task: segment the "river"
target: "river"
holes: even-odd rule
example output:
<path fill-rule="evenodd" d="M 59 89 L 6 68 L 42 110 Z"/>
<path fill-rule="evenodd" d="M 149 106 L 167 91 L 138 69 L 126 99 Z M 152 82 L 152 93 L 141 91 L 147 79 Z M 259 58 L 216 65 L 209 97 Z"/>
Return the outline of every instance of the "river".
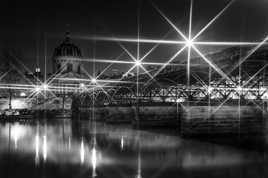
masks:
<path fill-rule="evenodd" d="M 12 123 L 5 122 L 0 124 L 0 178 L 14 177 L 18 178 L 22 177 L 33 178 L 67 178 L 92 177 L 115 178 L 172 178 L 176 177 L 185 178 L 213 177 L 226 178 L 249 178 L 268 177 L 268 155 L 265 149 L 266 139 L 263 139 L 259 147 L 264 147 L 264 149 L 252 149 L 251 147 L 237 146 L 229 144 L 204 140 L 181 138 L 176 130 L 142 130 L 134 129 L 129 125 L 109 125 L 102 123 L 95 123 L 88 121 L 73 122 L 70 120 L 58 120 L 49 122 L 41 121 L 14 122 Z M 243 145 L 251 144 L 249 141 Z"/>

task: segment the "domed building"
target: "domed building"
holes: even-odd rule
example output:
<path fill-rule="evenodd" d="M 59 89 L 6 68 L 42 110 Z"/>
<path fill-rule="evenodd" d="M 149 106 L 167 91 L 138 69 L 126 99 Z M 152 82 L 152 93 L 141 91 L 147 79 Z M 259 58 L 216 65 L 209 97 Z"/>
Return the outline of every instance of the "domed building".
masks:
<path fill-rule="evenodd" d="M 54 80 L 52 85 L 61 86 L 62 86 L 62 88 L 56 91 L 55 92 L 55 93 L 57 97 L 53 102 L 57 102 L 53 104 L 50 104 L 50 107 L 55 109 L 57 108 L 66 109 L 70 109 L 71 107 L 72 98 L 72 94 L 78 91 L 79 91 L 79 89 L 75 90 L 67 88 L 64 87 L 67 86 L 78 86 L 80 85 L 80 81 L 76 79 L 86 79 L 87 77 L 83 71 L 82 68 L 82 53 L 79 47 L 75 45 L 70 37 L 70 33 L 66 32 L 64 40 L 59 44 L 59 46 L 54 49 L 54 52 L 52 57 L 53 65 L 53 75 L 57 75 L 57 76 L 56 80 Z M 69 80 L 64 80 L 67 79 Z"/>
<path fill-rule="evenodd" d="M 76 46 L 72 41 L 70 37 L 70 33 L 66 31 L 66 35 L 65 38 L 61 44 L 57 47 L 55 48 L 52 59 L 53 61 L 53 73 L 61 73 L 60 77 L 67 77 L 82 78 L 85 76 L 82 71 L 81 67 L 81 63 L 82 53 L 79 47 Z"/>

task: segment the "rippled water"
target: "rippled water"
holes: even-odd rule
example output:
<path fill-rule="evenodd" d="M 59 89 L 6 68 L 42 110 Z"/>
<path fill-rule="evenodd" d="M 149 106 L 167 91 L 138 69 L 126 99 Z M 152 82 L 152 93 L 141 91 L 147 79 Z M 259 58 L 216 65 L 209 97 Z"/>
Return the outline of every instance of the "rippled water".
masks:
<path fill-rule="evenodd" d="M 206 141 L 199 141 L 180 138 L 176 131 L 136 130 L 126 125 L 108 125 L 101 123 L 92 123 L 88 121 L 78 122 L 73 122 L 69 120 L 59 120 L 51 122 L 4 123 L 0 124 L 0 177 L 40 177 L 45 178 L 62 177 L 66 178 L 71 177 L 77 178 L 82 177 L 129 178 L 158 178 L 179 177 L 183 178 L 202 177 L 209 177 L 236 178 L 241 177 L 245 178 L 268 177 L 268 159 L 266 151 L 259 151 L 217 143 L 217 144 Z"/>

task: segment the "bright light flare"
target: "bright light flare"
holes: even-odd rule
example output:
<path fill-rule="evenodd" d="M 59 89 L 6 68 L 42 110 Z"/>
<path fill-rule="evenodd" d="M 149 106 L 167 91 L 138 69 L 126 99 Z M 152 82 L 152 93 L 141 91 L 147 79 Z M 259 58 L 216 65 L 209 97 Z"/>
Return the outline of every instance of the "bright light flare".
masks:
<path fill-rule="evenodd" d="M 85 84 L 84 83 L 80 83 L 79 86 L 81 88 L 85 88 Z"/>
<path fill-rule="evenodd" d="M 188 47 L 192 47 L 194 44 L 193 40 L 188 40 L 190 39 L 186 40 L 186 46 Z"/>
<path fill-rule="evenodd" d="M 43 137 L 43 158 L 45 162 L 47 159 L 47 137 L 45 134 Z"/>
<path fill-rule="evenodd" d="M 94 146 L 91 152 L 91 157 L 92 171 L 92 177 L 96 177 L 97 176 L 96 172 L 97 162 L 97 151 L 95 147 Z"/>
<path fill-rule="evenodd" d="M 84 143 L 82 139 L 80 149 L 80 161 L 82 165 L 84 163 L 85 155 Z"/>
<path fill-rule="evenodd" d="M 199 55 L 203 60 L 209 64 L 209 66 L 210 66 L 219 74 L 226 79 L 230 80 L 228 81 L 232 81 L 228 76 L 227 74 L 226 74 L 218 67 L 213 63 L 203 54 L 194 46 L 191 47 L 199 54 Z"/>
<path fill-rule="evenodd" d="M 122 81 L 117 79 L 113 80 L 109 80 L 111 79 L 107 80 L 103 79 L 103 80 L 101 79 L 97 80 L 96 78 L 96 82 L 101 83 L 134 83 L 130 81 Z M 90 79 L 73 78 L 57 78 L 57 80 L 61 80 L 72 81 L 81 81 L 88 82 L 92 82 L 92 79 L 88 80 Z M 80 85 L 78 86 L 82 87 L 80 88 L 85 87 L 85 84 L 80 83 Z M 135 66 L 132 66 L 131 70 L 135 68 Z"/>
<path fill-rule="evenodd" d="M 97 161 L 96 149 L 94 147 L 92 150 L 91 161 L 92 166 L 95 170 L 96 167 Z"/>
<path fill-rule="evenodd" d="M 195 39 L 199 37 L 202 33 L 214 23 L 226 10 L 233 4 L 234 0 L 231 0 L 217 15 L 208 23 L 195 35 L 193 39 Z"/>
<path fill-rule="evenodd" d="M 35 92 L 38 93 L 41 91 L 41 87 L 40 86 L 36 86 L 34 89 Z"/>
<path fill-rule="evenodd" d="M 124 137 L 122 135 L 121 139 L 120 143 L 121 141 L 120 145 L 122 151 L 124 148 Z"/>
<path fill-rule="evenodd" d="M 151 39 L 140 39 L 138 40 L 134 38 L 115 38 L 103 37 L 100 37 L 96 38 L 91 38 L 94 39 L 102 41 L 109 41 L 122 42 L 135 43 L 140 42 L 140 43 L 159 44 L 164 44 L 173 45 L 171 44 L 178 45 L 184 45 L 186 44 L 185 40 L 171 40 Z M 261 43 L 261 41 L 242 41 L 244 42 L 238 41 L 198 41 L 194 40 L 197 38 L 192 38 L 192 42 L 194 45 L 211 46 L 253 46 L 257 45 Z M 100 62 L 104 61 L 102 62 L 110 63 L 110 60 L 100 59 L 99 58 L 96 62 L 100 61 Z M 93 60 L 89 59 L 80 59 L 83 61 L 87 62 L 91 62 Z M 267 45 L 268 43 L 266 42 L 263 44 Z M 128 61 L 124 61 L 124 62 L 128 63 Z M 122 62 L 117 62 L 120 63 Z"/>
<path fill-rule="evenodd" d="M 180 34 L 181 37 L 185 40 L 187 40 L 187 38 L 175 24 L 171 22 L 171 20 L 166 16 L 165 15 L 155 4 L 152 4 L 153 6 L 158 12 L 166 21 L 166 23 L 167 21 L 169 25 L 170 24 L 173 29 L 179 34 Z"/>
<path fill-rule="evenodd" d="M 96 78 L 92 78 L 91 81 L 94 85 L 95 84 L 97 83 L 97 79 Z"/>
<path fill-rule="evenodd" d="M 39 159 L 39 136 L 40 135 L 36 134 L 35 139 L 35 159 L 36 165 L 38 163 Z"/>
<path fill-rule="evenodd" d="M 42 89 L 46 91 L 46 89 L 47 91 L 49 87 L 48 84 L 46 84 L 46 83 L 42 85 Z"/>
<path fill-rule="evenodd" d="M 26 95 L 26 93 L 25 92 L 21 92 L 20 95 L 21 97 L 25 97 Z"/>
<path fill-rule="evenodd" d="M 211 94 L 213 90 L 213 87 L 209 86 L 208 88 L 207 86 L 207 90 L 208 94 Z"/>
<path fill-rule="evenodd" d="M 180 103 L 185 102 L 185 98 L 178 98 L 177 100 L 176 98 L 176 103 Z"/>
<path fill-rule="evenodd" d="M 21 137 L 23 137 L 26 133 L 25 127 L 22 126 L 18 124 L 15 124 L 15 125 L 11 127 L 11 137 L 14 141 L 15 149 L 17 149 L 18 141 Z"/>
<path fill-rule="evenodd" d="M 140 60 L 136 60 L 135 63 L 135 65 L 139 67 L 139 66 L 143 65 L 142 64 Z"/>
<path fill-rule="evenodd" d="M 240 94 L 241 93 L 243 88 L 241 86 L 237 86 L 236 89 L 236 91 Z"/>

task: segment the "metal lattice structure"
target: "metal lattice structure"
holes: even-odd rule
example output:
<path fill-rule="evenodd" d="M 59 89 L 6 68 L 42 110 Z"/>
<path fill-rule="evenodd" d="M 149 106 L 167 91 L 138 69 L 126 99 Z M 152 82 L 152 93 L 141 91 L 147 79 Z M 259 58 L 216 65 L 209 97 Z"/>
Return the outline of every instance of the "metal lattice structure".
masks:
<path fill-rule="evenodd" d="M 85 107 L 95 100 L 95 105 L 135 105 L 137 102 L 150 104 L 166 102 L 170 103 L 174 103 L 190 101 L 196 101 L 194 102 L 205 101 L 232 102 L 238 100 L 242 102 L 253 102 L 266 100 L 268 95 L 267 86 L 267 64 L 268 54 L 266 49 L 261 49 L 253 54 L 251 57 L 238 68 L 229 73 L 230 79 L 224 79 L 216 73 L 212 71 L 210 67 L 200 62 L 198 58 L 192 60 L 192 62 L 198 64 L 197 67 L 192 67 L 191 70 L 190 85 L 187 87 L 186 76 L 186 71 L 184 67 L 168 68 L 156 76 L 153 80 L 145 73 L 133 76 L 122 78 L 127 83 L 121 83 L 115 84 L 105 89 L 101 88 L 96 85 L 94 90 L 79 93 L 75 95 L 83 99 L 80 101 L 86 101 Z M 210 57 L 220 65 L 224 66 L 226 71 L 231 66 L 230 63 L 239 61 L 242 52 L 238 53 L 236 48 L 234 49 L 228 49 L 220 53 L 211 54 Z M 153 75 L 155 71 L 151 71 L 151 75 Z"/>

